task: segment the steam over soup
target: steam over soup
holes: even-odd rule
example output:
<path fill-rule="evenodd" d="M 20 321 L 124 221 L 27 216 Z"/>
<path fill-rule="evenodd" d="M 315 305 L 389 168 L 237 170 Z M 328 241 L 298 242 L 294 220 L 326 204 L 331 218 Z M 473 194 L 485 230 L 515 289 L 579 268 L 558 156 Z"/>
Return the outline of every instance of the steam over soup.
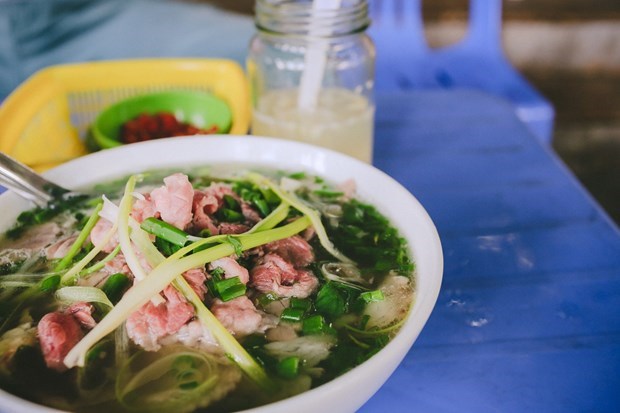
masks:
<path fill-rule="evenodd" d="M 0 385 L 8 391 L 35 402 L 67 410 L 95 412 L 126 411 L 185 412 L 197 411 L 233 411 L 269 403 L 319 386 L 358 365 L 383 348 L 397 332 L 411 305 L 414 289 L 413 266 L 404 239 L 376 209 L 355 197 L 352 181 L 334 187 L 318 177 L 297 173 L 242 171 L 230 174 L 214 168 L 186 173 L 149 173 L 95 188 L 107 194 L 98 198 L 77 197 L 54 201 L 53 205 L 24 212 L 0 243 Z"/>

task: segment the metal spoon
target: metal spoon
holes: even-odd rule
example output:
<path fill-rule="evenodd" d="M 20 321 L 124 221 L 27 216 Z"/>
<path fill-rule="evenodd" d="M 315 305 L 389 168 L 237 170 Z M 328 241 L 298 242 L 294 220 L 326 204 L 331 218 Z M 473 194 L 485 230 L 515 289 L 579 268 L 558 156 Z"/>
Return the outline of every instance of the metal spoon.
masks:
<path fill-rule="evenodd" d="M 46 206 L 51 200 L 72 192 L 46 179 L 25 165 L 5 154 L 0 152 L 0 184 L 15 192 L 18 195 L 42 207 Z"/>

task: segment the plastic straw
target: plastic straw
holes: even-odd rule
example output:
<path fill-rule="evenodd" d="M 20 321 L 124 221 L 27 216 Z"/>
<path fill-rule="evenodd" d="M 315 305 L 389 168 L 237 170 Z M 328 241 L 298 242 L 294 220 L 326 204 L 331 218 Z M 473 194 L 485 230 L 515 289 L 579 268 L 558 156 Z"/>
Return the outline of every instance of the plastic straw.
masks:
<path fill-rule="evenodd" d="M 311 39 L 305 56 L 304 69 L 302 73 L 298 98 L 298 108 L 304 111 L 311 111 L 315 109 L 317 105 L 318 97 L 321 87 L 327 60 L 327 48 L 328 44 L 325 40 Z M 313 14 L 321 10 L 334 10 L 341 7 L 342 0 L 313 0 Z M 316 35 L 316 28 L 313 27 L 315 23 L 311 26 L 309 34 L 311 38 Z"/>

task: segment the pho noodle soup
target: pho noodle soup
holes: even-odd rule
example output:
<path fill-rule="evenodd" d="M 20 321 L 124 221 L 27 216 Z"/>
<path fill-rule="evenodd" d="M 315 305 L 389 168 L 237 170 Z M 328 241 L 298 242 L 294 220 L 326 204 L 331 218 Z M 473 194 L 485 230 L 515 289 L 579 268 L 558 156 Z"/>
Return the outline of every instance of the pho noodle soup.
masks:
<path fill-rule="evenodd" d="M 235 173 L 213 167 L 180 172 L 151 172 L 100 185 L 91 190 L 99 196 L 59 197 L 46 207 L 24 211 L 0 242 L 0 385 L 4 390 L 38 403 L 75 412 L 152 411 L 162 412 L 233 411 L 258 406 L 298 394 L 325 383 L 362 363 L 386 345 L 405 320 L 414 297 L 414 267 L 405 240 L 380 212 L 355 196 L 354 181 L 333 185 L 310 174 L 240 170 Z"/>

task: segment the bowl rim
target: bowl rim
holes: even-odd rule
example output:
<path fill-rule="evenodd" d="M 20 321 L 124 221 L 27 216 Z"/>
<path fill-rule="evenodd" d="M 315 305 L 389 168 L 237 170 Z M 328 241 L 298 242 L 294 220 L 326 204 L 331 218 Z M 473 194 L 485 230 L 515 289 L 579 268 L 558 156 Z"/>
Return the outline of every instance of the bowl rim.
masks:
<path fill-rule="evenodd" d="M 226 154 L 233 162 L 256 154 L 256 146 L 268 149 L 261 155 L 261 162 L 239 162 L 248 165 L 266 165 L 280 161 L 277 157 L 271 156 L 271 152 L 295 151 L 305 170 L 326 167 L 328 161 L 337 161 L 339 169 L 357 168 L 366 171 L 389 190 L 395 190 L 407 204 L 409 215 L 419 218 L 417 232 L 424 233 L 426 246 L 424 250 L 430 252 L 428 256 L 418 256 L 418 252 L 409 246 L 415 264 L 416 288 L 413 304 L 398 334 L 377 354 L 349 371 L 322 385 L 292 397 L 243 411 L 249 413 L 283 413 L 310 404 L 316 405 L 317 399 L 334 398 L 348 382 L 366 385 L 370 374 L 377 376 L 380 382 L 370 392 L 353 404 L 349 401 L 345 406 L 359 408 L 379 389 L 403 360 L 429 318 L 438 298 L 443 276 L 443 251 L 437 230 L 432 220 L 417 198 L 399 183 L 384 172 L 349 156 L 309 144 L 267 137 L 248 135 L 232 135 L 220 136 L 197 135 L 190 137 L 162 139 L 122 146 L 84 156 L 47 171 L 44 175 L 53 180 L 80 182 L 88 181 L 92 183 L 102 180 L 95 177 L 75 173 L 74 169 L 89 162 L 102 163 L 112 159 L 118 168 L 118 155 L 122 154 L 137 161 L 131 168 L 124 167 L 124 175 L 144 170 L 145 161 L 135 157 L 143 150 L 157 151 L 172 145 L 195 156 L 206 148 L 228 148 Z M 32 412 L 58 412 L 59 410 L 31 402 L 0 389 L 0 406 Z M 0 196 L 0 205 L 10 198 L 16 203 L 26 204 L 8 191 Z M 403 235 L 403 229 L 393 217 L 387 216 Z M 107 171 L 98 174 L 112 179 L 118 176 Z M 421 271 L 424 271 L 424 290 L 419 286 Z M 164 167 L 174 164 L 176 160 L 169 157 Z M 320 171 L 309 170 L 309 172 L 321 175 Z M 151 169 L 162 166 L 151 163 Z M 280 160 L 288 164 L 291 159 Z M 205 164 L 215 162 L 205 160 Z M 323 176 L 329 180 L 333 177 Z"/>

